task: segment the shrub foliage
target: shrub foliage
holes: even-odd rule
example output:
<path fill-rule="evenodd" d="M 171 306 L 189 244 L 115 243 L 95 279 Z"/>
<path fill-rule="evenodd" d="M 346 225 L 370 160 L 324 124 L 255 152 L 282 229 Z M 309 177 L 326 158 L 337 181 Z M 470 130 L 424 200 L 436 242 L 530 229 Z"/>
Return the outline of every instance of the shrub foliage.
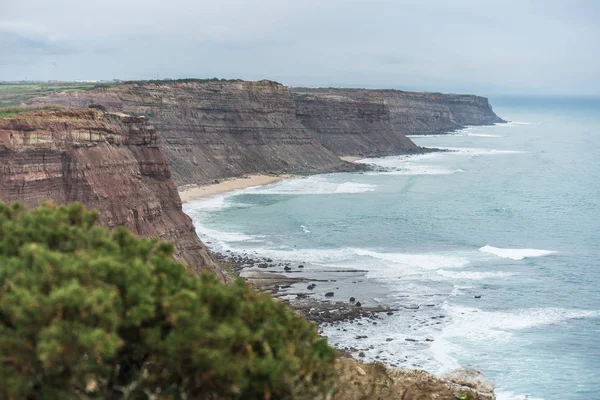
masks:
<path fill-rule="evenodd" d="M 30 212 L 18 203 L 10 206 L 0 203 L 0 399 L 263 399 L 316 398 L 330 387 L 331 367 L 335 351 L 316 332 L 315 327 L 278 302 L 265 295 L 256 294 L 243 282 L 225 286 L 210 275 L 194 276 L 172 258 L 173 246 L 155 239 L 137 238 L 122 227 L 109 231 L 95 224 L 97 214 L 86 211 L 80 203 L 62 207 L 46 204 Z"/>

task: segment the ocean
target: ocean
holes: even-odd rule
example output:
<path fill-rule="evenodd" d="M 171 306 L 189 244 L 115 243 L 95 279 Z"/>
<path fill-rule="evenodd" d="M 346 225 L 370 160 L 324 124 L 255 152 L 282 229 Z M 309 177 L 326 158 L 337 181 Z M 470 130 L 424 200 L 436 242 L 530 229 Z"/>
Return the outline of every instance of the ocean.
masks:
<path fill-rule="evenodd" d="M 510 97 L 490 99 L 498 115 L 511 122 L 494 126 L 470 127 L 451 135 L 412 138 L 418 145 L 453 150 L 446 152 L 361 160 L 382 167 L 380 172 L 329 174 L 288 180 L 185 204 L 184 209 L 191 216 L 201 238 L 217 251 L 248 252 L 258 256 L 305 264 L 303 276 L 340 270 L 354 270 L 317 287 L 316 297 L 335 289 L 337 301 L 351 293 L 365 305 L 386 304 L 403 310 L 380 320 L 377 325 L 346 323 L 323 328 L 331 344 L 364 348 L 365 360 L 381 360 L 391 365 L 424 369 L 440 375 L 460 366 L 474 366 L 493 382 L 499 399 L 600 399 L 600 179 L 600 99 Z M 356 339 L 359 333 L 368 339 Z"/>

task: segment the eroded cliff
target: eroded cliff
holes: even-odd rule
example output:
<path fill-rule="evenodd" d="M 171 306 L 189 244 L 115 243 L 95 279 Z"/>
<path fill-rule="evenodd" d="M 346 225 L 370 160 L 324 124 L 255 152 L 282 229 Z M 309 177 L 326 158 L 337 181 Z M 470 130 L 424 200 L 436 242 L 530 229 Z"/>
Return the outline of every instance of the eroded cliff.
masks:
<path fill-rule="evenodd" d="M 363 156 L 378 156 L 417 153 L 423 150 L 403 134 L 394 129 L 390 120 L 390 112 L 383 99 L 373 97 L 355 98 L 342 94 L 299 94 L 295 95 L 296 110 L 297 116 L 307 128 L 314 132 L 322 145 L 340 156 L 348 155 Z"/>
<path fill-rule="evenodd" d="M 396 90 L 344 89 L 324 88 L 316 89 L 304 88 L 294 88 L 293 91 L 300 97 L 308 95 L 325 99 L 335 97 L 351 99 L 358 101 L 382 102 L 389 113 L 389 120 L 395 135 L 418 135 L 450 133 L 469 125 L 491 125 L 497 123 L 505 122 L 495 114 L 487 98 L 473 95 L 460 95 L 435 93 L 407 92 Z"/>
<path fill-rule="evenodd" d="M 99 210 L 99 223 L 107 227 L 125 226 L 139 235 L 157 237 L 175 244 L 177 256 L 197 272 L 204 268 L 211 268 L 222 278 L 222 274 L 195 233 L 191 220 L 182 210 L 180 198 L 171 177 L 168 161 L 159 146 L 155 129 L 144 118 L 106 113 L 91 109 L 82 110 L 42 111 L 0 118 L 0 157 L 2 164 L 0 171 L 0 200 L 7 202 L 21 201 L 30 206 L 36 206 L 46 199 L 61 204 L 76 201 L 82 202 L 87 208 Z"/>
<path fill-rule="evenodd" d="M 250 82 L 240 81 L 202 81 L 190 80 L 155 83 L 147 82 L 123 84 L 112 88 L 68 92 L 32 100 L 31 104 L 58 104 L 73 108 L 84 108 L 93 103 L 101 105 L 110 111 L 117 111 L 147 116 L 160 133 L 161 146 L 169 159 L 174 180 L 179 185 L 208 183 L 215 179 L 239 176 L 254 173 L 309 173 L 339 171 L 353 169 L 352 165 L 341 161 L 334 153 L 322 146 L 314 135 L 297 119 L 293 97 L 285 86 L 271 81 Z"/>

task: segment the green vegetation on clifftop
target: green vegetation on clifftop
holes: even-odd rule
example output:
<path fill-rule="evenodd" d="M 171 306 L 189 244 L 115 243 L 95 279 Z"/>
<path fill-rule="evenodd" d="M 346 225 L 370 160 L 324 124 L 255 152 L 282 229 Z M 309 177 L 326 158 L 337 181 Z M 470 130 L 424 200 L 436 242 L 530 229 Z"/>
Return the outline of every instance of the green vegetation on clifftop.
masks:
<path fill-rule="evenodd" d="M 298 399 L 313 399 L 330 390 L 335 352 L 317 333 L 315 327 L 272 298 L 255 293 L 243 282 L 223 286 L 212 275 L 192 276 L 172 258 L 173 246 L 155 239 L 137 238 L 122 227 L 110 231 L 95 224 L 97 214 L 86 211 L 80 203 L 62 207 L 46 204 L 30 212 L 18 203 L 11 206 L 0 203 L 0 375 L 0 398 L 7 399 Z"/>

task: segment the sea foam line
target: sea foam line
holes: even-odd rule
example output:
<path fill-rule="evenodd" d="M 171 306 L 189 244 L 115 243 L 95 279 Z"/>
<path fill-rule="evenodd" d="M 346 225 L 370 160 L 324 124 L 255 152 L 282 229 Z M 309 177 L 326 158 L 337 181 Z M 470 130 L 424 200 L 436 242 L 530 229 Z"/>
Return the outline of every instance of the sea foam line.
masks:
<path fill-rule="evenodd" d="M 502 258 L 509 258 L 517 261 L 526 258 L 540 257 L 555 254 L 558 252 L 553 250 L 533 249 L 522 249 L 500 248 L 487 245 L 480 248 L 479 251 L 482 252 L 492 254 Z"/>

